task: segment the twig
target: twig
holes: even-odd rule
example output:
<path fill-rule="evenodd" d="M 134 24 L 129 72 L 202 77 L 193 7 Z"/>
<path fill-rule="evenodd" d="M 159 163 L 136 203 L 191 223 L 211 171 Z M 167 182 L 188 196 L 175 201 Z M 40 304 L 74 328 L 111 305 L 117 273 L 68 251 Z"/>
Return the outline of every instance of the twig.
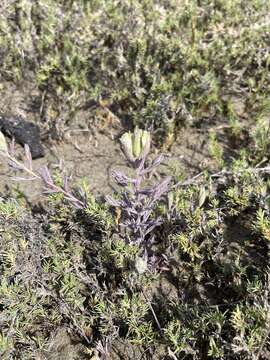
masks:
<path fill-rule="evenodd" d="M 144 297 L 147 302 L 152 313 L 156 323 L 161 334 L 163 335 L 163 331 L 159 321 L 155 312 L 150 301 L 142 289 L 142 293 Z"/>
<path fill-rule="evenodd" d="M 47 90 L 44 90 L 42 94 L 41 101 L 40 109 L 39 110 L 39 114 L 41 117 L 43 112 L 45 99 L 47 92 Z"/>

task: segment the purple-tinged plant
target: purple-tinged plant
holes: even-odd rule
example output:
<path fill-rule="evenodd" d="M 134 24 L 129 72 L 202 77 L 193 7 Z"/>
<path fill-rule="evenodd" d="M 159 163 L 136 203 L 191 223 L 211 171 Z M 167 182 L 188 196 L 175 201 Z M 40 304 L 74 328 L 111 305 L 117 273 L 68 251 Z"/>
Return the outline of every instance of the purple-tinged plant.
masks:
<path fill-rule="evenodd" d="M 151 137 L 149 132 L 136 128 L 133 134 L 129 132 L 124 134 L 120 140 L 122 149 L 125 156 L 129 163 L 134 168 L 135 176 L 131 178 L 118 171 L 113 171 L 112 175 L 118 185 L 125 189 L 120 195 L 120 199 L 115 199 L 110 196 L 105 197 L 109 204 L 113 206 L 121 209 L 120 233 L 128 243 L 135 243 L 141 248 L 144 262 L 139 258 L 136 266 L 139 272 L 144 272 L 147 261 L 149 247 L 152 243 L 154 238 L 153 230 L 162 223 L 161 217 L 154 217 L 154 210 L 157 204 L 161 199 L 163 195 L 169 191 L 171 177 L 167 177 L 159 183 L 152 186 L 145 186 L 144 183 L 147 176 L 163 161 L 163 156 L 160 155 L 146 166 L 146 159 L 150 151 Z"/>
<path fill-rule="evenodd" d="M 144 183 L 146 179 L 151 173 L 163 160 L 163 156 L 160 155 L 148 164 L 146 166 L 146 159 L 150 151 L 151 137 L 149 132 L 136 128 L 134 133 L 125 133 L 120 140 L 122 149 L 125 156 L 135 173 L 135 177 L 129 177 L 121 172 L 115 171 L 112 174 L 117 184 L 124 188 L 119 201 L 107 195 L 107 200 L 110 205 L 121 209 L 121 235 L 126 242 L 136 244 L 140 247 L 142 256 L 137 259 L 136 267 L 139 272 L 144 272 L 147 266 L 148 250 L 154 240 L 153 230 L 162 223 L 161 217 L 154 217 L 154 210 L 157 204 L 161 199 L 163 195 L 167 193 L 170 187 L 171 177 L 167 177 L 159 183 L 151 186 L 145 186 Z M 60 193 L 77 208 L 87 208 L 87 203 L 75 197 L 69 188 L 67 178 L 64 179 L 63 186 L 57 185 L 54 181 L 47 166 L 43 166 L 39 170 L 35 171 L 33 169 L 31 152 L 28 145 L 25 145 L 25 158 L 24 162 L 18 161 L 15 156 L 15 147 L 14 140 L 9 148 L 7 145 L 0 131 L 0 154 L 7 159 L 9 164 L 14 170 L 26 173 L 29 177 L 17 177 L 16 179 L 20 181 L 27 180 L 41 180 L 44 185 L 44 192 L 48 194 Z"/>
<path fill-rule="evenodd" d="M 61 193 L 65 199 L 72 203 L 76 208 L 83 208 L 87 205 L 84 202 L 74 196 L 69 188 L 66 176 L 63 181 L 63 186 L 57 185 L 54 181 L 47 166 L 42 166 L 39 170 L 35 171 L 33 169 L 32 158 L 30 149 L 27 143 L 24 148 L 25 152 L 25 157 L 24 162 L 18 161 L 15 156 L 15 144 L 13 140 L 10 147 L 7 146 L 5 139 L 0 131 L 0 155 L 7 158 L 9 166 L 15 170 L 26 173 L 29 177 L 17 177 L 13 179 L 20 181 L 42 180 L 44 186 L 44 192 L 47 194 L 52 194 Z"/>

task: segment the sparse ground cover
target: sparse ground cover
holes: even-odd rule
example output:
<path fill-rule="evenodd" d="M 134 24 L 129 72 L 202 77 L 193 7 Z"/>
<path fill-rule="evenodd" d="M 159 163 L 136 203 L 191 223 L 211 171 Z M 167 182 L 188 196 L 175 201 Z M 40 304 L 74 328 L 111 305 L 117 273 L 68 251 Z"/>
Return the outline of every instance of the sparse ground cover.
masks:
<path fill-rule="evenodd" d="M 269 283 L 270 199 L 269 194 L 270 152 L 270 52 L 270 2 L 261 0 L 235 1 L 115 1 L 2 0 L 0 7 L 0 66 L 1 115 L 19 115 L 41 126 L 47 161 L 56 184 L 63 185 L 61 175 L 64 170 L 73 175 L 74 193 L 87 205 L 78 210 L 59 193 L 33 202 L 20 191 L 33 192 L 32 184 L 19 182 L 16 187 L 10 185 L 4 158 L 1 158 L 0 246 L 0 356 L 6 359 L 270 359 L 269 332 L 270 310 Z M 156 237 L 147 250 L 149 258 L 146 271 L 144 262 L 138 265 L 139 243 L 124 242 L 119 225 L 125 215 L 121 206 L 111 207 L 103 196 L 109 193 L 119 202 L 121 188 L 114 185 L 110 169 L 125 169 L 132 177 L 132 169 L 128 170 L 116 140 L 128 129 L 133 129 L 137 125 L 152 132 L 152 151 L 147 161 L 149 165 L 160 151 L 166 155 L 162 165 L 154 171 L 147 183 L 160 182 L 167 174 L 172 177 L 170 191 L 154 206 L 150 221 L 160 218 L 160 223 L 150 233 Z M 89 180 L 89 188 L 83 179 L 86 175 Z M 33 165 L 36 170 L 39 165 L 35 160 Z"/>

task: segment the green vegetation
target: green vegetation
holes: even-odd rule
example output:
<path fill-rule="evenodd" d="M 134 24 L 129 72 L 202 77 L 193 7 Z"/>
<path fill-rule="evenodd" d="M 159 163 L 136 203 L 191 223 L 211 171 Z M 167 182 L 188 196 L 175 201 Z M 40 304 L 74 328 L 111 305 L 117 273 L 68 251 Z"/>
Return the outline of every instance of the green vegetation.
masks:
<path fill-rule="evenodd" d="M 38 357 L 50 359 L 53 351 L 60 355 L 52 345 L 53 339 L 61 328 L 65 327 L 85 345 L 70 359 L 87 358 L 98 352 L 108 359 L 122 339 L 139 348 L 141 353 L 156 359 L 164 358 L 217 359 L 263 359 L 263 353 L 268 343 L 270 306 L 269 297 L 269 245 L 270 221 L 268 168 L 249 168 L 244 160 L 235 162 L 229 171 L 221 171 L 215 174 L 205 173 L 187 184 L 183 181 L 172 188 L 168 186 L 168 179 L 152 187 L 141 188 L 142 175 L 148 168 L 143 166 L 147 158 L 130 159 L 136 175 L 134 180 L 119 172 L 114 175 L 118 183 L 127 189 L 129 180 L 135 189 L 124 190 L 122 201 L 110 198 L 108 202 L 120 210 L 120 217 L 127 233 L 121 231 L 117 220 L 106 204 L 95 199 L 84 184 L 83 188 L 85 205 L 75 210 L 69 206 L 82 203 L 70 193 L 64 196 L 59 187 L 50 196 L 50 210 L 33 214 L 14 200 L 2 200 L 0 204 L 0 227 L 2 235 L 0 246 L 0 259 L 1 353 L 4 358 L 34 359 Z M 44 178 L 45 187 L 55 190 L 55 186 L 48 173 Z M 129 157 L 131 147 L 123 148 Z M 135 129 L 135 140 L 141 133 Z M 137 225 L 133 227 L 133 217 Z M 148 227 L 153 228 L 148 235 Z M 170 189 L 168 196 L 163 195 Z"/>
<path fill-rule="evenodd" d="M 21 83 L 26 79 L 40 90 L 41 117 L 48 122 L 62 121 L 70 122 L 79 110 L 98 103 L 107 107 L 125 123 L 128 121 L 146 128 L 153 127 L 163 141 L 165 136 L 169 142 L 183 124 L 203 127 L 210 123 L 222 122 L 229 126 L 236 136 L 242 129 L 261 122 L 269 113 L 269 65 L 268 40 L 270 3 L 266 0 L 215 0 L 130 1 L 101 0 L 89 1 L 20 0 L 13 2 L 6 0 L 1 3 L 2 10 L 0 16 L 1 78 Z M 91 112 L 90 119 L 103 120 L 98 109 Z M 256 132 L 255 136 L 259 145 L 262 134 Z"/>
<path fill-rule="evenodd" d="M 269 22 L 270 4 L 268 0 L 170 0 L 120 0 L 60 0 L 2 0 L 0 16 L 0 90 L 29 83 L 37 90 L 37 104 L 32 104 L 40 113 L 40 125 L 45 128 L 58 129 L 71 124 L 83 110 L 84 121 L 101 128 L 110 125 L 102 110 L 120 119 L 122 127 L 151 129 L 155 145 L 169 149 L 176 139 L 181 140 L 182 130 L 202 132 L 207 147 L 207 162 L 194 174 L 179 163 L 169 164 L 170 180 L 149 213 L 149 218 L 155 225 L 151 232 L 152 245 L 146 246 L 150 236 L 145 230 L 142 242 L 124 241 L 120 225 L 129 224 L 129 235 L 135 232 L 120 204 L 131 204 L 128 196 L 118 193 L 111 200 L 112 207 L 100 197 L 96 199 L 84 181 L 80 190 L 68 191 L 58 174 L 50 175 L 46 168 L 35 174 L 28 156 L 29 174 L 43 180 L 51 192 L 47 202 L 34 208 L 24 202 L 23 196 L 1 194 L 0 203 L 0 358 L 5 360 L 16 359 L 134 359 L 182 359 L 193 360 L 209 359 L 262 360 L 270 358 L 269 337 L 270 306 L 269 259 L 270 233 L 270 133 Z M 146 198 L 157 195 L 151 190 L 152 181 L 144 171 L 153 162 L 151 153 L 140 176 L 149 188 L 140 196 L 132 203 L 133 217 L 140 199 L 147 212 Z M 128 194 L 133 179 L 118 172 L 115 178 Z M 6 151 L 5 139 L 1 137 L 1 151 Z M 147 261 L 142 261 L 142 250 L 148 253 Z M 137 151 L 132 150 L 130 162 Z"/>

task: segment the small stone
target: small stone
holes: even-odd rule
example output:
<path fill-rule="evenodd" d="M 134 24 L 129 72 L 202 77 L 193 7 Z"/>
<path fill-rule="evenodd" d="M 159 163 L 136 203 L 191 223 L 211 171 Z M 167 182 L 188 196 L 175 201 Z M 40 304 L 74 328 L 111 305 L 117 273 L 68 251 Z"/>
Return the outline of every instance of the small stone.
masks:
<path fill-rule="evenodd" d="M 43 147 L 41 143 L 40 135 L 40 131 L 39 127 L 35 124 L 24 120 L 20 117 L 8 117 L 0 116 L 0 129 L 5 135 L 15 139 L 16 142 L 23 146 L 27 143 L 29 145 L 33 160 L 44 156 L 44 151 Z"/>

